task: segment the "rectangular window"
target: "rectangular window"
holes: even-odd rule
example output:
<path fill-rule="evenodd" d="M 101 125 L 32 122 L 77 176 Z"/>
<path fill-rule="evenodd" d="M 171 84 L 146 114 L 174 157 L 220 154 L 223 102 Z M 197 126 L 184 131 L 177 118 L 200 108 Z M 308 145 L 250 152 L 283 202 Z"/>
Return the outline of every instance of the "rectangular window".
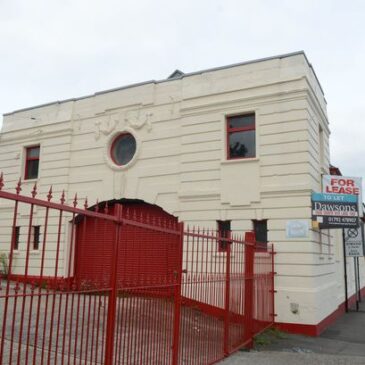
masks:
<path fill-rule="evenodd" d="M 231 221 L 227 220 L 225 221 L 217 221 L 218 231 L 218 236 L 222 238 L 230 238 L 231 225 Z M 224 240 L 219 240 L 218 244 L 218 248 L 219 252 L 223 252 L 227 250 L 228 242 Z"/>
<path fill-rule="evenodd" d="M 40 236 L 40 226 L 33 226 L 33 250 L 39 250 Z"/>
<path fill-rule="evenodd" d="M 33 147 L 28 147 L 27 146 L 26 151 L 25 170 L 24 179 L 34 179 L 38 178 L 39 162 L 40 146 L 31 146 Z"/>
<path fill-rule="evenodd" d="M 14 239 L 15 237 L 14 246 L 14 250 L 18 250 L 19 249 L 20 233 L 20 227 L 18 226 L 15 227 L 15 233 L 14 231 L 15 236 Z"/>
<path fill-rule="evenodd" d="M 231 116 L 227 117 L 227 158 L 230 159 L 251 158 L 256 157 L 256 143 L 255 120 L 255 113 L 250 114 Z"/>
<path fill-rule="evenodd" d="M 255 233 L 256 238 L 256 242 L 258 242 L 260 248 L 267 249 L 268 238 L 267 229 L 267 220 L 253 220 L 254 231 Z"/>

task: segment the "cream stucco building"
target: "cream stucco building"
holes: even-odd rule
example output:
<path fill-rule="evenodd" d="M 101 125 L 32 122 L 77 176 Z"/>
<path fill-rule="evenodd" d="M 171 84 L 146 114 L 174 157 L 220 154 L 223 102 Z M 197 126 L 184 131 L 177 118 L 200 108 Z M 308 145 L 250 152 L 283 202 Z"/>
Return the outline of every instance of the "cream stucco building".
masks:
<path fill-rule="evenodd" d="M 96 93 L 89 96 L 56 102 L 12 112 L 5 115 L 0 138 L 0 168 L 4 173 L 7 186 L 15 185 L 20 175 L 24 180 L 23 193 L 27 195 L 37 180 L 39 195 L 45 197 L 51 184 L 55 196 L 63 190 L 70 201 L 76 192 L 80 198 L 88 197 L 90 202 L 124 198 L 137 199 L 157 205 L 186 223 L 211 228 L 217 228 L 217 221 L 230 222 L 232 231 L 243 232 L 253 229 L 254 222 L 265 222 L 269 241 L 274 242 L 276 252 L 276 321 L 289 330 L 316 334 L 343 309 L 344 291 L 342 242 L 336 230 L 320 232 L 311 229 L 311 192 L 321 190 L 321 174 L 329 174 L 329 127 L 323 91 L 314 71 L 303 52 L 290 54 L 186 74 L 178 71 L 165 80 L 151 81 Z M 292 238 L 286 233 L 287 222 L 295 220 L 306 222 L 309 228 L 303 237 Z M 32 148 L 39 146 L 39 168 L 35 176 L 29 171 L 29 155 Z M 349 294 L 354 294 L 352 261 L 349 259 Z M 118 152 L 117 143 L 128 137 L 132 139 Z M 118 153 L 130 153 L 129 161 L 119 161 Z M 9 207 L 1 201 L 3 215 Z M 18 259 L 24 254 L 19 246 Z M 361 273 L 364 281 L 365 272 L 362 264 Z M 237 142 L 244 146 L 239 150 Z"/>

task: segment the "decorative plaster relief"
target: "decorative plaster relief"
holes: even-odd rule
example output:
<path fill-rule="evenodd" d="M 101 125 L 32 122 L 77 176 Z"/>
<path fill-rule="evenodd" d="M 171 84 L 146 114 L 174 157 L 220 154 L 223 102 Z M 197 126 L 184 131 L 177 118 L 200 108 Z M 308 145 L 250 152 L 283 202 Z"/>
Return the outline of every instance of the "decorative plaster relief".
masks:
<path fill-rule="evenodd" d="M 169 110 L 170 110 L 171 117 L 179 117 L 180 115 L 180 108 L 181 100 L 175 97 L 171 96 L 170 95 L 170 99 L 171 101 Z"/>
<path fill-rule="evenodd" d="M 152 129 L 152 120 L 153 113 L 149 111 L 142 111 L 140 107 L 139 109 L 131 111 L 126 112 L 122 112 L 118 114 L 110 115 L 106 118 L 108 119 L 104 121 L 97 120 L 94 124 L 96 128 L 95 133 L 95 139 L 96 141 L 100 139 L 102 135 L 108 136 L 115 131 L 120 124 L 123 124 L 130 127 L 134 130 L 138 130 L 147 125 L 147 130 L 149 133 Z"/>
<path fill-rule="evenodd" d="M 99 121 L 95 122 L 96 131 L 95 132 L 95 139 L 96 141 L 100 139 L 101 135 L 107 136 L 111 134 L 116 128 L 118 126 L 119 120 L 120 119 L 115 119 L 111 120 L 111 115 L 109 115 L 108 120 L 104 122 Z"/>
<path fill-rule="evenodd" d="M 128 125 L 134 129 L 140 129 L 146 125 L 147 126 L 147 130 L 149 133 L 152 129 L 152 123 L 151 118 L 152 120 L 153 113 L 149 111 L 142 111 L 140 107 L 139 109 L 133 111 L 129 111 L 124 119 L 127 125 Z"/>

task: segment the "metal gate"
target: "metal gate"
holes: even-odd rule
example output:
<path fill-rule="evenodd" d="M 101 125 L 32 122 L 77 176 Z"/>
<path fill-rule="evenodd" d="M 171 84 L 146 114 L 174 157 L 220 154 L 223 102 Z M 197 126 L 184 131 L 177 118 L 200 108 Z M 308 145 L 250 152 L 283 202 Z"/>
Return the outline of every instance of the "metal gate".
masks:
<path fill-rule="evenodd" d="M 97 204 L 89 209 L 86 199 L 81 210 L 76 196 L 68 206 L 63 192 L 58 203 L 53 202 L 52 189 L 48 193 L 46 199 L 38 199 L 35 185 L 30 196 L 20 195 L 22 186 L 20 180 L 14 193 L 4 190 L 3 176 L 0 180 L 0 230 L 2 258 L 0 264 L 2 275 L 0 283 L 0 364 L 72 364 L 139 365 L 143 364 L 164 365 L 204 365 L 213 364 L 243 346 L 251 347 L 254 335 L 272 325 L 274 317 L 274 256 L 272 246 L 259 247 L 252 232 L 247 232 L 244 238 L 237 234 L 222 237 L 215 231 L 196 228 L 184 228 L 184 224 L 143 214 L 116 206 L 116 214 L 110 216 L 108 204 Z M 89 265 L 100 265 L 99 270 L 84 271 L 80 276 L 75 258 L 78 240 L 94 234 L 100 237 L 100 260 Z M 169 268 L 165 270 L 152 270 L 154 262 Z M 110 229 L 114 238 L 108 242 L 102 237 L 110 236 Z M 76 226 L 81 218 L 85 224 Z M 164 244 L 153 245 L 157 241 Z"/>

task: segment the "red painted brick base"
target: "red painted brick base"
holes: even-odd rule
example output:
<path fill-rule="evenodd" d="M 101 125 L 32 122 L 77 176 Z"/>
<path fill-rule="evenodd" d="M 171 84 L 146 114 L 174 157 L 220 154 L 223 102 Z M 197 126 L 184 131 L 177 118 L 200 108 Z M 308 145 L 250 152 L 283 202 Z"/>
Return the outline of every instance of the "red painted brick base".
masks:
<path fill-rule="evenodd" d="M 345 313 L 345 302 L 340 304 L 336 310 L 316 325 L 312 325 L 292 323 L 275 323 L 275 327 L 283 331 L 296 334 L 300 334 L 310 336 L 319 336 L 326 328 L 340 317 Z M 351 306 L 356 303 L 356 296 L 354 293 L 348 300 L 348 305 Z M 365 286 L 361 290 L 361 298 L 365 297 Z"/>

